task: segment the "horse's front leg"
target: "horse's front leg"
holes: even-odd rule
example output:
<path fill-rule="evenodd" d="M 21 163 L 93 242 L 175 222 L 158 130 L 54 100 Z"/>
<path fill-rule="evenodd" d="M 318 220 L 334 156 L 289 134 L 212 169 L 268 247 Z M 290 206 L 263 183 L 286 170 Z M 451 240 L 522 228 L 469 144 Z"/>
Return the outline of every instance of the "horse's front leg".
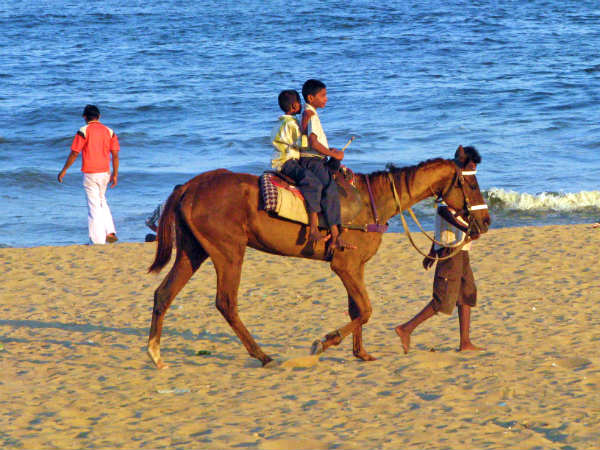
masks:
<path fill-rule="evenodd" d="M 362 339 L 362 325 L 368 322 L 371 315 L 372 310 L 364 282 L 364 263 L 360 263 L 355 267 L 351 267 L 346 260 L 344 264 L 336 263 L 335 257 L 331 266 L 334 271 L 341 279 L 348 293 L 349 310 L 349 314 L 352 320 L 346 325 L 327 334 L 324 339 L 315 341 L 311 349 L 311 354 L 317 354 L 322 352 L 333 345 L 337 345 L 350 333 L 354 333 L 353 342 L 353 354 L 357 357 L 366 361 L 376 359 L 367 353 L 363 346 Z"/>
<path fill-rule="evenodd" d="M 367 361 L 375 360 L 376 358 L 367 353 L 363 346 L 362 335 L 362 324 L 356 328 L 353 334 L 353 353 L 356 357 L 361 359 Z M 360 317 L 359 310 L 353 298 L 349 294 L 348 299 L 349 315 L 353 320 Z"/>

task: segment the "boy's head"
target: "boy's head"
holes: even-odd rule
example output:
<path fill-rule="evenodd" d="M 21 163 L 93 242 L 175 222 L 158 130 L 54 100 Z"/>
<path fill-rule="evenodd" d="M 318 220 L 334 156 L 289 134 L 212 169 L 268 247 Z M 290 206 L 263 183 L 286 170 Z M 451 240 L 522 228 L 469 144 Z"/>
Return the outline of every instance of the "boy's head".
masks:
<path fill-rule="evenodd" d="M 278 99 L 278 103 L 281 109 L 287 114 L 293 115 L 299 113 L 301 109 L 301 101 L 299 93 L 295 90 L 284 90 L 279 93 Z"/>
<path fill-rule="evenodd" d="M 82 116 L 87 120 L 85 121 L 97 120 L 100 116 L 100 112 L 97 106 L 89 104 L 85 106 Z"/>
<path fill-rule="evenodd" d="M 481 161 L 481 157 L 479 153 L 474 146 L 467 146 L 465 147 L 459 146 L 455 153 L 455 161 L 459 167 L 464 169 L 468 166 L 474 166 L 478 165 Z"/>
<path fill-rule="evenodd" d="M 322 82 L 318 80 L 312 79 L 308 79 L 304 84 L 302 90 L 302 94 L 306 103 L 307 103 L 317 108 L 323 108 L 327 102 L 327 94 L 326 85 Z"/>

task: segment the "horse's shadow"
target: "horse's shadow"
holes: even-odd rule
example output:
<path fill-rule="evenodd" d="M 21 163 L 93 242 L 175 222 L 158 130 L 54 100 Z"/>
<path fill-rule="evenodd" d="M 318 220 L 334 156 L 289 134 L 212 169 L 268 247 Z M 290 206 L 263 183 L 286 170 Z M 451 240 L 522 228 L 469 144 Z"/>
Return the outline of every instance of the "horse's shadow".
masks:
<path fill-rule="evenodd" d="M 116 333 L 124 335 L 134 336 L 146 339 L 147 328 L 113 327 L 91 324 L 52 322 L 48 322 L 36 320 L 0 320 L 0 326 L 9 326 L 17 329 L 21 328 L 36 329 L 56 329 L 71 332 L 77 332 L 85 334 L 101 332 L 104 333 Z M 187 341 L 192 341 L 207 340 L 213 343 L 220 343 L 229 344 L 238 340 L 235 335 L 227 333 L 212 333 L 204 330 L 196 334 L 190 330 L 165 329 L 168 335 L 179 337 Z M 4 336 L 0 338 L 0 342 L 28 342 L 26 339 Z M 49 343 L 59 343 L 70 348 L 75 344 L 71 341 L 49 340 L 44 340 Z M 84 341 L 83 344 L 90 345 L 100 345 L 90 341 Z"/>

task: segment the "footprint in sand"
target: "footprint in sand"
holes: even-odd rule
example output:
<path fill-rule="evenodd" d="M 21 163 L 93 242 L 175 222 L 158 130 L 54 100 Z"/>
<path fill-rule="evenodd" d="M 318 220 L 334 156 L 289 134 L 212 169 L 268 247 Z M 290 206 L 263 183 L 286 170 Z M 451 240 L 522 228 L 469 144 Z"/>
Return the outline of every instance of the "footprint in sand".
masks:
<path fill-rule="evenodd" d="M 314 366 L 318 363 L 320 355 L 304 355 L 298 356 L 286 357 L 275 360 L 267 364 L 264 368 L 280 368 L 284 369 L 305 368 L 309 368 Z"/>
<path fill-rule="evenodd" d="M 565 358 L 557 359 L 557 365 L 564 368 L 575 370 L 581 370 L 586 368 L 591 365 L 591 361 L 585 358 L 581 357 L 569 357 Z"/>

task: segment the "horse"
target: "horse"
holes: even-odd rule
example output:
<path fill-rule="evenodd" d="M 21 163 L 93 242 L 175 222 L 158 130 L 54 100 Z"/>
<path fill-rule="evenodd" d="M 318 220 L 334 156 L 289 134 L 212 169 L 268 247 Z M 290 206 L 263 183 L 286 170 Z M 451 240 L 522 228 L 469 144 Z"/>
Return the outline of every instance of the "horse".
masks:
<path fill-rule="evenodd" d="M 308 243 L 308 225 L 276 217 L 260 208 L 261 203 L 258 176 L 219 169 L 203 173 L 175 188 L 169 197 L 159 223 L 156 254 L 148 272 L 158 272 L 170 261 L 173 248 L 173 226 L 176 231 L 176 257 L 171 269 L 155 291 L 147 352 L 158 369 L 165 367 L 160 351 L 160 341 L 165 315 L 174 298 L 207 258 L 211 257 L 217 276 L 216 306 L 251 356 L 261 361 L 263 366 L 273 361 L 256 342 L 238 315 L 237 300 L 243 261 L 246 247 L 277 255 L 330 261 L 330 268 L 341 280 L 347 291 L 350 322 L 331 332 L 313 344 L 313 353 L 320 353 L 333 345 L 337 345 L 349 334 L 353 333 L 353 356 L 365 361 L 376 359 L 365 350 L 362 340 L 362 328 L 369 320 L 372 310 L 364 279 L 365 264 L 375 255 L 382 241 L 382 228 L 378 225 L 387 223 L 390 218 L 429 197 L 435 197 L 462 214 L 469 225 L 468 234 L 473 240 L 489 229 L 490 217 L 474 175 L 463 175 L 455 160 L 436 158 L 403 168 L 391 166 L 384 170 L 366 174 L 356 173 L 354 182 L 363 206 L 353 222 L 366 225 L 343 229 L 343 239 L 357 248 L 337 250 L 329 257 L 325 242 Z M 375 219 L 375 232 L 367 231 Z"/>

